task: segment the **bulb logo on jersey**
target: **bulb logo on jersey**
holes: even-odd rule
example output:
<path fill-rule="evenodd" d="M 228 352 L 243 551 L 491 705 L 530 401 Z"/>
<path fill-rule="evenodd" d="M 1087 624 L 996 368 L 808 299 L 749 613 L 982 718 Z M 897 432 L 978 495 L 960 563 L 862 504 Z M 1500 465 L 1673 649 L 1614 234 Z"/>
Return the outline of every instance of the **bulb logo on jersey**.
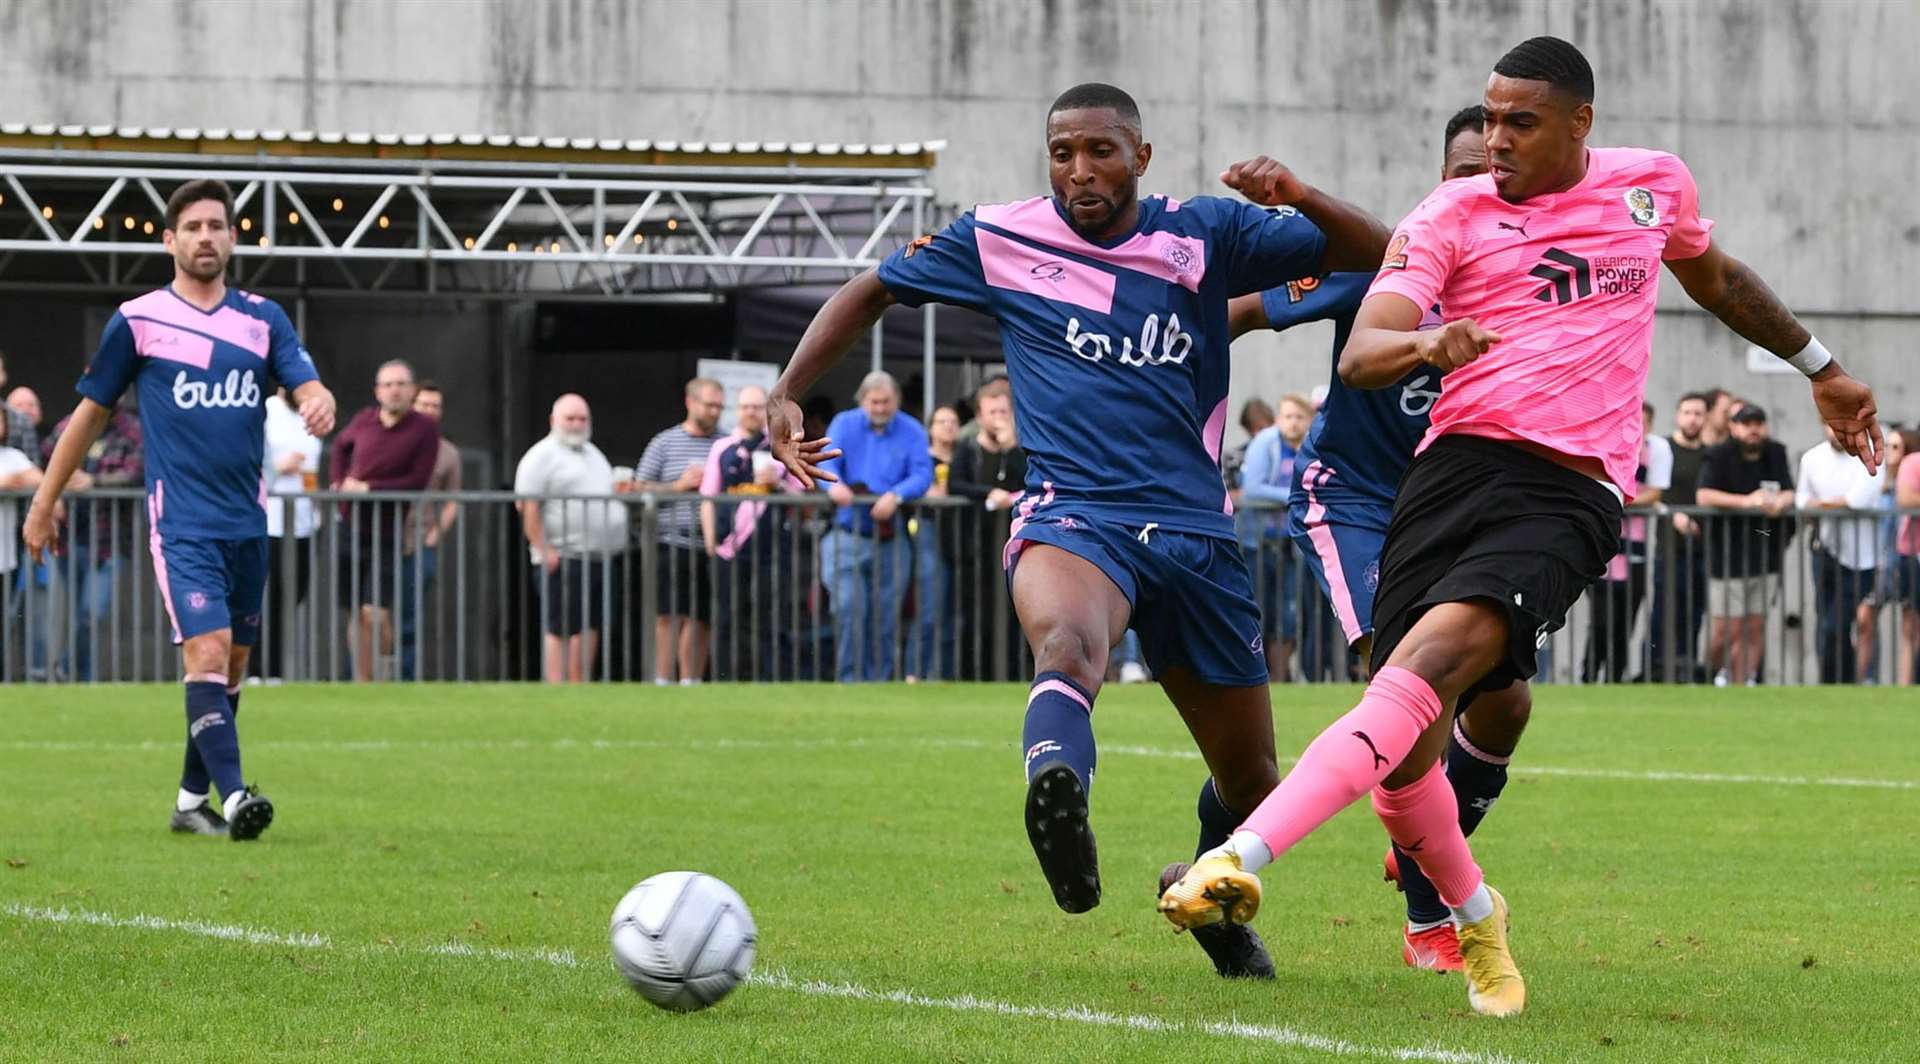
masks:
<path fill-rule="evenodd" d="M 253 370 L 230 370 L 221 381 L 190 380 L 186 370 L 179 371 L 173 381 L 172 396 L 177 406 L 182 410 L 224 408 L 257 408 L 261 400 L 261 391 Z"/>
<path fill-rule="evenodd" d="M 1158 313 L 1148 315 L 1142 326 L 1137 349 L 1131 336 L 1123 336 L 1121 349 L 1115 357 L 1120 364 L 1131 366 L 1174 364 L 1184 363 L 1193 345 L 1192 336 L 1181 330 L 1178 314 L 1169 314 L 1163 331 Z M 1088 361 L 1098 362 L 1115 353 L 1110 335 L 1081 331 L 1078 318 L 1069 318 L 1066 328 L 1065 340 L 1075 355 Z"/>
<path fill-rule="evenodd" d="M 1441 393 L 1436 386 L 1430 391 L 1427 386 L 1436 379 L 1431 375 L 1424 374 L 1408 382 L 1402 390 L 1399 404 L 1402 412 L 1411 417 L 1423 417 L 1428 415 Z"/>

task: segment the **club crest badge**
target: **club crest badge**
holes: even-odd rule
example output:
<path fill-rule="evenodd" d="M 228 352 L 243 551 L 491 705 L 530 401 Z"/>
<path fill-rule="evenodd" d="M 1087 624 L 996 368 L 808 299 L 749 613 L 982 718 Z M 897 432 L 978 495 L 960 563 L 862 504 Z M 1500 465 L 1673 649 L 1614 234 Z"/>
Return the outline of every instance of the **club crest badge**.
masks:
<path fill-rule="evenodd" d="M 1634 186 L 1624 194 L 1624 200 L 1629 209 L 1633 222 L 1646 228 L 1654 225 L 1658 222 L 1658 215 L 1652 193 L 1644 187 Z"/>
<path fill-rule="evenodd" d="M 1171 242 L 1162 247 L 1162 258 L 1167 267 L 1173 271 L 1176 276 L 1188 276 L 1198 273 L 1201 267 L 1199 259 L 1193 248 L 1184 242 Z"/>

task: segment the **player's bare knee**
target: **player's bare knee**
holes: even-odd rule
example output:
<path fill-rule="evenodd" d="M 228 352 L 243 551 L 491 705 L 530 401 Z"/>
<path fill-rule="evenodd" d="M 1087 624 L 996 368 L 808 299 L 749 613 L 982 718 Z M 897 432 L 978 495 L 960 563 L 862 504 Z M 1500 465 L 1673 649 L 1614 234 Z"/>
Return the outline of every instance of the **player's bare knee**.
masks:
<path fill-rule="evenodd" d="M 182 655 L 185 671 L 190 674 L 218 674 L 225 675 L 229 672 L 232 648 L 229 630 L 222 630 L 217 632 L 207 633 L 186 639 L 182 645 Z"/>
<path fill-rule="evenodd" d="M 1226 774 L 1215 774 L 1214 785 L 1221 802 L 1229 809 L 1244 816 L 1252 812 L 1278 785 L 1280 777 L 1276 763 L 1270 759 L 1264 762 L 1241 766 Z"/>
<path fill-rule="evenodd" d="M 1070 624 L 1052 624 L 1039 633 L 1032 643 L 1036 672 L 1061 672 L 1090 691 L 1097 690 L 1104 675 L 1108 650 L 1101 639 Z"/>
<path fill-rule="evenodd" d="M 1445 705 L 1450 705 L 1499 661 L 1508 637 L 1506 620 L 1495 608 L 1482 601 L 1441 603 L 1427 612 L 1392 654 L 1388 664 L 1411 671 L 1426 681 Z"/>
<path fill-rule="evenodd" d="M 1487 693 L 1474 700 L 1465 713 L 1465 729 L 1476 739 L 1508 750 L 1515 746 L 1528 725 L 1531 709 L 1531 687 L 1524 683 L 1516 683 L 1504 691 Z"/>

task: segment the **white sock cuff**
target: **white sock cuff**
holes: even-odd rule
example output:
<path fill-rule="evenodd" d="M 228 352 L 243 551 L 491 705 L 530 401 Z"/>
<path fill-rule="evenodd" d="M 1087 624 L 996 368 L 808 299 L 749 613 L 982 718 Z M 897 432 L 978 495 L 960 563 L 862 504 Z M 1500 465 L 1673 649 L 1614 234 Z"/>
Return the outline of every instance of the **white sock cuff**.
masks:
<path fill-rule="evenodd" d="M 1242 869 L 1249 872 L 1256 872 L 1271 862 L 1273 858 L 1270 848 L 1258 833 L 1243 829 L 1233 833 L 1225 846 L 1239 854 Z"/>
<path fill-rule="evenodd" d="M 197 794 L 181 788 L 177 793 L 176 806 L 177 811 L 186 812 L 191 811 L 197 808 L 208 799 L 208 793 L 204 792 Z"/>
<path fill-rule="evenodd" d="M 1494 910 L 1492 896 L 1483 881 L 1461 905 L 1449 907 L 1459 925 L 1476 923 L 1491 916 Z"/>

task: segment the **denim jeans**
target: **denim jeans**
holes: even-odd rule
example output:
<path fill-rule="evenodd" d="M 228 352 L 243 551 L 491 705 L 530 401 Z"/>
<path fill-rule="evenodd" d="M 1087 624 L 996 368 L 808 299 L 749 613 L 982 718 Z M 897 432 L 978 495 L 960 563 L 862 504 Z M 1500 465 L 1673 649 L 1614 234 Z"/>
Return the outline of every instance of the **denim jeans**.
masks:
<path fill-rule="evenodd" d="M 892 679 L 900 613 L 911 565 L 911 540 L 903 534 L 883 542 L 836 527 L 823 538 L 821 567 L 830 597 L 835 643 L 837 680 L 842 683 L 883 681 Z"/>
<path fill-rule="evenodd" d="M 1691 683 L 1697 680 L 1696 650 L 1707 609 L 1707 565 L 1700 539 L 1674 535 L 1663 546 L 1652 567 L 1652 593 L 1646 661 L 1642 671 L 1650 682 Z"/>
<path fill-rule="evenodd" d="M 71 613 L 63 629 L 72 633 L 71 644 L 62 652 L 56 671 L 80 682 L 97 679 L 92 654 L 92 628 L 97 624 L 110 624 L 110 610 L 122 559 L 115 555 L 96 560 L 91 545 L 69 545 L 64 554 L 53 559 L 49 566 L 50 578 L 44 590 L 37 588 L 26 618 L 29 635 L 29 674 L 37 678 L 47 676 L 48 649 L 47 638 L 51 628 L 52 602 L 58 601 L 65 605 L 71 592 Z M 69 577 L 76 582 L 70 590 L 66 583 Z"/>
<path fill-rule="evenodd" d="M 1820 683 L 1825 684 L 1854 683 L 1858 681 L 1854 631 L 1857 606 L 1872 591 L 1877 571 L 1873 569 L 1857 570 L 1844 566 L 1828 551 L 1816 549 L 1811 551 L 1816 600 L 1816 633 Z"/>
<path fill-rule="evenodd" d="M 424 608 L 429 599 L 437 570 L 437 547 L 420 546 L 413 554 L 402 556 L 397 595 L 399 600 L 397 622 L 401 679 L 409 681 L 417 679 L 417 640 L 418 620 L 415 595 L 415 580 L 419 581 L 420 608 Z"/>
<path fill-rule="evenodd" d="M 918 531 L 914 538 L 916 613 L 908 639 L 906 672 L 922 679 L 953 679 L 956 675 L 956 654 L 959 622 L 953 607 L 952 570 L 940 548 L 939 527 L 924 514 L 918 522 Z"/>

